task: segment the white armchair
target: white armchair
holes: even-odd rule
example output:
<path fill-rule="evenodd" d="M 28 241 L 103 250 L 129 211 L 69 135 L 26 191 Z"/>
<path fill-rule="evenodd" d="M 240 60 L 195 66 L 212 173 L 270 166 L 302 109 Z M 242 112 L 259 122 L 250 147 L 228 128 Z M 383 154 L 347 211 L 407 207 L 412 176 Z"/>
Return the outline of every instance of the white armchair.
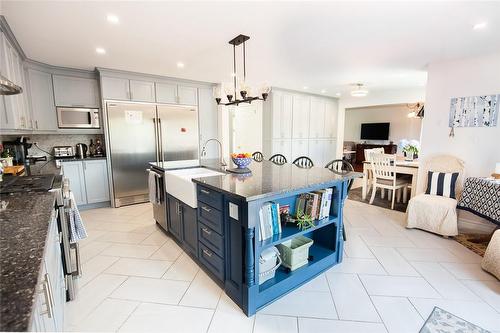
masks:
<path fill-rule="evenodd" d="M 407 228 L 416 228 L 428 231 L 445 236 L 454 236 L 458 234 L 457 215 L 456 207 L 458 199 L 462 193 L 464 173 L 464 162 L 456 157 L 448 155 L 438 155 L 427 159 L 421 166 L 419 172 L 419 178 L 416 195 L 409 201 L 407 209 Z M 428 171 L 443 172 L 458 172 L 459 174 L 455 187 L 456 199 L 436 195 L 424 194 L 427 187 Z"/>

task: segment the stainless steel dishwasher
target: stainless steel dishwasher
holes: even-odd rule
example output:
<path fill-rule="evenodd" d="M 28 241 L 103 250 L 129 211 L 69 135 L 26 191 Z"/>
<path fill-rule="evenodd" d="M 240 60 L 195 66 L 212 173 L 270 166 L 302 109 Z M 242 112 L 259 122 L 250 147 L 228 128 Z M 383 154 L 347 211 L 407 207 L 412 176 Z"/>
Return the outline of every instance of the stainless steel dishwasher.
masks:
<path fill-rule="evenodd" d="M 152 185 L 150 181 L 149 186 L 149 192 L 156 194 L 152 197 L 156 197 L 156 200 L 151 200 L 153 207 L 153 215 L 156 222 L 166 230 L 168 230 L 167 223 L 167 210 L 166 197 L 165 176 L 164 171 L 153 167 L 147 170 L 154 176 L 154 185 Z"/>

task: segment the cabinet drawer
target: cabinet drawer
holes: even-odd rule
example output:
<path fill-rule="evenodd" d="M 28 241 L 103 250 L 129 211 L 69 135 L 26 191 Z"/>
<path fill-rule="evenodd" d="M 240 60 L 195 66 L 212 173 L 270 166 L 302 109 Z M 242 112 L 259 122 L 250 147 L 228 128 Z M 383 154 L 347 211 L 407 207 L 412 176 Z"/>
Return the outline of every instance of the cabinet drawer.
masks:
<path fill-rule="evenodd" d="M 218 278 L 223 281 L 224 279 L 224 263 L 223 259 L 219 257 L 216 253 L 200 242 L 199 245 L 199 259 L 204 266 L 208 269 Z"/>
<path fill-rule="evenodd" d="M 198 202 L 198 220 L 200 220 L 206 225 L 218 233 L 222 235 L 223 233 L 223 219 L 222 212 L 202 202 Z"/>
<path fill-rule="evenodd" d="M 224 256 L 224 240 L 222 236 L 212 230 L 207 226 L 199 222 L 198 223 L 198 237 L 200 241 L 201 241 L 218 255 L 223 258 Z"/>
<path fill-rule="evenodd" d="M 197 199 L 219 210 L 222 210 L 223 202 L 223 197 L 222 193 L 217 192 L 202 186 L 198 185 L 197 188 Z"/>

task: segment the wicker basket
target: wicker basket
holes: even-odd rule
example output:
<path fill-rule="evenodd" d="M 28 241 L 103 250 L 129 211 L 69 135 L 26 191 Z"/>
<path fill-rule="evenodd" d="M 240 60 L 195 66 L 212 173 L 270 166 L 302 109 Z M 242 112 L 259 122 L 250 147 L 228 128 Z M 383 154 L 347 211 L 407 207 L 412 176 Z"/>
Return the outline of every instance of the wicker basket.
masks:
<path fill-rule="evenodd" d="M 313 245 L 313 240 L 308 238 L 304 236 L 298 236 L 290 240 L 277 245 L 279 251 L 281 256 L 282 261 L 282 265 L 288 268 L 292 271 L 307 264 L 309 255 L 309 248 Z"/>

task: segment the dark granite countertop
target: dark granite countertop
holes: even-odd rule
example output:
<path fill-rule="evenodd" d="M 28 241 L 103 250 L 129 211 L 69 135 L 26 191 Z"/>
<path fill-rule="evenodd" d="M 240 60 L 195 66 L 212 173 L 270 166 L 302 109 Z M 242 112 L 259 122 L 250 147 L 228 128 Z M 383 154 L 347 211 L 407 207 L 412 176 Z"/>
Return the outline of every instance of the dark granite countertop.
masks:
<path fill-rule="evenodd" d="M 0 331 L 27 331 L 29 328 L 34 300 L 43 256 L 51 215 L 54 209 L 55 194 L 50 192 L 20 193 L 12 195 L 2 195 L 0 199 L 10 202 L 5 210 L 0 212 Z"/>
<path fill-rule="evenodd" d="M 62 162 L 75 161 L 92 160 L 99 160 L 106 159 L 106 156 L 92 157 L 88 156 L 90 157 L 83 158 L 73 157 L 61 158 L 57 158 L 54 160 L 58 160 Z"/>
<path fill-rule="evenodd" d="M 257 162 L 253 161 L 248 168 L 253 172 L 248 175 L 235 174 L 227 172 L 223 175 L 198 178 L 193 179 L 193 182 L 212 188 L 215 190 L 238 196 L 248 201 L 254 200 L 322 185 L 328 186 L 334 182 L 361 177 L 361 173 L 354 172 L 342 175 L 334 173 L 328 169 L 319 167 L 315 167 L 308 169 L 301 168 L 289 163 L 282 165 L 277 165 L 269 161 Z M 222 171 L 220 168 L 214 167 L 214 163 L 212 160 L 206 167 L 212 169 Z"/>

